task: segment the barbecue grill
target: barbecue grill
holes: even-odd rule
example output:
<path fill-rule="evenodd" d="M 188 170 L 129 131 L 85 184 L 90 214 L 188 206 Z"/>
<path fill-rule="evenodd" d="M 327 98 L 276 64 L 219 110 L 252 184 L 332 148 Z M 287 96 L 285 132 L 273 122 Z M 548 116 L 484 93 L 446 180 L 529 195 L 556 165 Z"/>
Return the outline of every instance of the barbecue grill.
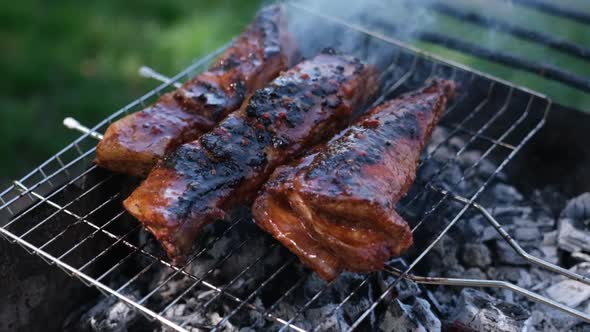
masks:
<path fill-rule="evenodd" d="M 93 164 L 96 143 L 108 125 L 127 114 L 138 111 L 155 101 L 161 95 L 206 68 L 207 64 L 226 48 L 222 47 L 169 79 L 144 69 L 143 74 L 162 80 L 162 84 L 89 129 L 68 119 L 68 125 L 84 132 L 81 136 L 0 194 L 0 235 L 6 239 L 84 283 L 131 306 L 149 318 L 175 331 L 188 331 L 189 327 L 217 330 L 245 315 L 254 314 L 267 320 L 270 327 L 280 331 L 290 329 L 302 332 L 309 329 L 295 323 L 339 281 L 319 285 L 315 292 L 301 295 L 300 287 L 312 272 L 302 269 L 294 257 L 253 226 L 247 212 L 237 213 L 233 222 L 211 226 L 186 266 L 172 266 L 151 237 L 123 210 L 121 202 L 137 182 L 123 176 L 110 173 Z M 422 284 L 505 288 L 590 322 L 589 315 L 506 281 L 416 276 L 413 271 L 441 238 L 468 213 L 480 213 L 517 253 L 530 263 L 590 286 L 590 279 L 531 255 L 519 246 L 485 206 L 478 203 L 480 195 L 542 128 L 554 105 L 546 96 L 414 48 L 384 31 L 396 32 L 395 26 L 381 22 L 353 22 L 318 12 L 297 2 L 286 2 L 292 15 L 304 15 L 314 22 L 314 27 L 343 31 L 346 38 L 362 39 L 361 47 L 350 51 L 381 68 L 382 89 L 376 103 L 418 87 L 431 77 L 450 78 L 458 83 L 458 94 L 439 123 L 447 130 L 441 142 L 431 146 L 421 159 L 419 177 L 408 194 L 397 208 L 410 224 L 418 245 L 406 255 L 392 261 L 382 273 L 396 276 L 389 279 L 380 295 L 360 309 L 351 321 L 350 330 L 361 328 L 380 304 L 390 300 L 403 278 Z M 555 68 L 534 65 L 509 55 L 482 49 L 438 34 L 417 34 L 418 38 L 435 42 L 524 70 L 541 71 L 547 77 L 589 92 L 588 81 Z M 435 5 L 436 10 L 468 19 L 475 24 L 481 24 L 588 59 L 590 53 L 581 46 L 556 41 L 549 36 L 502 24 L 495 24 L 447 5 Z M 227 315 L 220 317 L 216 325 L 199 325 L 193 313 L 178 319 L 166 314 L 175 306 L 197 293 L 209 296 L 203 306 L 227 305 Z M 448 166 L 458 162 L 461 155 L 469 149 L 482 150 L 481 157 L 472 161 L 454 183 L 443 183 Z M 470 179 L 474 169 L 487 160 L 494 160 L 496 166 L 485 181 L 459 195 L 456 189 Z M 366 274 L 350 287 L 350 292 L 333 308 L 341 311 L 347 303 L 354 302 L 379 274 Z M 233 244 L 204 270 L 195 269 L 191 262 L 210 256 L 218 244 L 229 240 Z M 179 278 L 189 280 L 177 294 L 165 301 L 155 300 L 157 293 Z M 578 20 L 586 19 L 582 14 L 533 2 L 521 1 L 528 6 Z M 452 159 L 434 162 L 439 151 L 452 143 L 454 137 L 460 137 L 465 142 Z M 232 258 L 263 237 L 266 242 L 261 255 L 248 257 L 238 262 Z M 265 277 L 254 285 L 240 287 L 241 280 L 256 269 L 262 269 Z M 282 303 L 292 301 L 294 294 L 299 294 L 296 313 L 285 317 L 280 310 Z M 164 276 L 158 283 L 146 285 L 141 279 L 156 270 Z M 459 206 L 458 212 L 444 222 L 439 216 L 450 205 Z M 316 51 L 312 44 L 307 52 Z M 373 55 L 379 49 L 379 58 Z"/>

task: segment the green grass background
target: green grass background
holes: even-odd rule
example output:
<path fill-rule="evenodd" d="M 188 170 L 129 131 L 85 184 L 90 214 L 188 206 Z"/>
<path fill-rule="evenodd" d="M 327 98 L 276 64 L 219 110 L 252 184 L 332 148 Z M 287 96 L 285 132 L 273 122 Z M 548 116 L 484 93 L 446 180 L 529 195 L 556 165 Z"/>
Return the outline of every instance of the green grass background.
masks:
<path fill-rule="evenodd" d="M 142 65 L 148 65 L 168 75 L 175 74 L 192 61 L 226 42 L 248 23 L 259 5 L 259 1 L 151 0 L 115 0 L 59 1 L 22 0 L 0 2 L 0 159 L 0 184 L 23 175 L 32 167 L 46 159 L 78 135 L 62 127 L 61 122 L 64 117 L 72 115 L 85 124 L 92 125 L 158 84 L 137 76 L 137 69 Z M 478 42 L 493 40 L 493 46 L 538 61 L 549 62 L 590 78 L 590 64 L 571 57 L 503 35 L 488 37 L 486 32 L 450 18 L 438 17 L 436 21 L 437 30 Z M 435 45 L 415 43 L 419 46 L 482 70 L 548 94 L 557 101 L 586 110 L 590 110 L 590 95 L 528 74 L 450 51 Z M 588 27 L 521 8 L 522 15 L 507 18 L 516 23 L 554 34 L 590 47 L 590 31 Z M 493 15 L 506 18 L 506 13 L 484 1 L 456 1 Z M 590 11 L 588 2 L 568 0 L 562 4 Z"/>
<path fill-rule="evenodd" d="M 192 61 L 226 42 L 247 24 L 258 6 L 258 1 L 132 0 L 96 0 L 44 1 L 21 0 L 0 2 L 0 152 L 0 178 L 12 178 L 25 174 L 27 170 L 46 159 L 79 134 L 66 130 L 61 123 L 65 116 L 74 116 L 86 125 L 92 125 L 157 85 L 157 82 L 140 78 L 136 72 L 141 65 L 148 65 L 168 75 L 174 74 Z"/>

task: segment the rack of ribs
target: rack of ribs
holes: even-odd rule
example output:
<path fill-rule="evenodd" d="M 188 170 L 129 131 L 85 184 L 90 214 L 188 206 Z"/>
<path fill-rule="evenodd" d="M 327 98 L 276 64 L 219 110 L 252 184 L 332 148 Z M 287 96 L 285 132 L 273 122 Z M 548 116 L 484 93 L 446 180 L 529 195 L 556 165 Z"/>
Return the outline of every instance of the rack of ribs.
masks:
<path fill-rule="evenodd" d="M 97 164 L 110 170 L 136 176 L 145 177 L 156 161 L 176 149 L 180 144 L 192 141 L 211 129 L 230 113 L 238 109 L 249 95 L 272 80 L 282 71 L 287 69 L 298 56 L 293 42 L 287 31 L 283 10 L 281 6 L 269 6 L 259 12 L 254 21 L 210 67 L 208 71 L 202 73 L 185 83 L 181 88 L 163 95 L 152 105 L 143 110 L 126 116 L 110 125 L 96 150 L 96 160 Z"/>
<path fill-rule="evenodd" d="M 422 89 L 381 104 L 357 120 L 354 125 L 339 134 L 327 143 L 312 150 L 310 154 L 288 165 L 277 168 L 252 207 L 256 223 L 299 257 L 302 262 L 313 269 L 325 280 L 333 280 L 343 270 L 366 272 L 382 269 L 387 260 L 404 252 L 412 245 L 413 239 L 409 226 L 395 210 L 395 205 L 414 182 L 420 154 L 455 88 L 453 82 L 442 80 L 434 80 Z"/>
<path fill-rule="evenodd" d="M 192 142 L 181 145 L 176 151 L 157 164 L 147 178 L 124 202 L 126 209 L 144 225 L 158 239 L 174 263 L 183 262 L 203 226 L 215 220 L 224 219 L 229 211 L 238 204 L 251 204 L 257 192 L 276 167 L 289 161 L 316 143 L 324 142 L 347 125 L 350 121 L 355 110 L 363 106 L 375 93 L 378 87 L 376 70 L 355 58 L 334 54 L 328 49 L 314 58 L 302 62 L 290 70 L 283 73 L 265 88 L 256 91 L 240 110 L 231 114 L 211 131 Z"/>

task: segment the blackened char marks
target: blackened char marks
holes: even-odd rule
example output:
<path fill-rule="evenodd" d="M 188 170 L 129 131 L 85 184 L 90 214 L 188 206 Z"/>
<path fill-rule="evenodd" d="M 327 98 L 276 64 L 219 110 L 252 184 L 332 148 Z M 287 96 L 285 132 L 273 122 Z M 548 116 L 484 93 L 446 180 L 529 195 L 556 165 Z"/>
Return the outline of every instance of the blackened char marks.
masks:
<path fill-rule="evenodd" d="M 238 109 L 249 95 L 265 85 L 282 71 L 288 69 L 298 57 L 298 52 L 288 32 L 282 6 L 270 6 L 261 10 L 254 21 L 213 63 L 208 70 L 199 74 L 183 84 L 180 89 L 162 95 L 155 104 L 139 112 L 133 113 L 113 123 L 107 130 L 104 139 L 97 145 L 97 163 L 105 168 L 138 176 L 145 176 L 157 161 L 177 148 L 180 144 L 192 141 L 211 129 L 230 113 Z"/>
<path fill-rule="evenodd" d="M 243 80 L 236 75 L 235 80 L 231 85 L 231 88 L 226 91 L 226 88 L 216 84 L 215 85 L 205 81 L 197 81 L 193 84 L 187 86 L 185 90 L 176 92 L 174 96 L 187 112 L 192 113 L 197 112 L 206 113 L 216 122 L 220 120 L 226 113 L 226 109 L 234 109 L 238 107 L 245 97 L 245 88 Z M 192 106 L 192 104 L 201 106 Z"/>
<path fill-rule="evenodd" d="M 207 202 L 218 199 L 224 187 L 230 187 L 240 182 L 243 178 L 244 174 L 241 165 L 226 161 L 221 161 L 211 158 L 206 151 L 197 145 L 189 144 L 184 144 L 172 154 L 165 159 L 162 166 L 174 169 L 177 174 L 181 174 L 184 178 L 191 179 L 186 185 L 186 190 L 182 196 L 178 197 L 177 203 L 168 210 L 179 219 L 186 218 L 189 213 L 206 213 L 209 207 L 201 202 Z"/>
<path fill-rule="evenodd" d="M 269 87 L 257 91 L 250 99 L 244 111 L 248 117 L 247 121 L 258 128 L 264 128 L 269 134 L 275 148 L 280 148 L 296 144 L 301 139 L 301 135 L 293 135 L 296 130 L 303 125 L 308 113 L 312 107 L 318 107 L 325 110 L 321 112 L 329 112 L 341 106 L 346 94 L 342 90 L 342 86 L 351 76 L 358 75 L 366 68 L 358 59 L 349 59 L 339 64 L 330 66 L 320 62 L 314 65 L 301 66 L 300 70 L 283 76 L 276 80 Z M 345 66 L 349 67 L 349 71 L 345 73 Z"/>
<path fill-rule="evenodd" d="M 217 160 L 232 162 L 239 165 L 243 165 L 243 168 L 260 166 L 264 166 L 265 162 L 264 153 L 264 148 L 269 145 L 272 140 L 271 135 L 259 127 L 244 125 L 244 119 L 242 114 L 238 113 L 227 118 L 214 129 L 210 132 L 202 136 L 200 140 L 201 145 L 208 150 L 211 157 Z"/>
<path fill-rule="evenodd" d="M 379 123 L 379 117 L 365 120 L 358 125 L 347 130 L 340 136 L 329 144 L 324 151 L 315 158 L 308 168 L 305 178 L 314 179 L 322 176 L 329 172 L 336 172 L 343 181 L 350 180 L 352 175 L 359 171 L 365 165 L 377 164 L 382 158 L 387 149 L 399 139 L 418 140 L 421 136 L 421 129 L 415 112 L 430 111 L 423 107 L 419 110 L 409 111 Z"/>
<path fill-rule="evenodd" d="M 190 189 L 182 199 L 183 205 L 172 209 L 181 217 L 195 211 L 200 202 L 212 202 L 219 194 L 225 186 L 229 188 L 236 186 L 250 175 L 260 173 L 274 161 L 268 159 L 268 150 L 281 150 L 301 142 L 299 137 L 284 135 L 285 131 L 303 126 L 304 118 L 310 108 L 325 105 L 327 100 L 337 100 L 337 106 L 342 103 L 343 94 L 338 93 L 343 84 L 350 76 L 346 77 L 342 68 L 346 64 L 354 68 L 351 72 L 356 72 L 359 62 L 355 59 L 347 59 L 348 63 L 337 66 L 315 65 L 292 71 L 276 80 L 267 87 L 259 90 L 252 95 L 243 111 L 232 114 L 210 132 L 205 134 L 199 139 L 200 155 L 205 159 L 187 168 L 183 162 L 174 166 L 176 173 L 189 181 Z M 199 174 L 208 174 L 212 172 L 216 174 L 217 179 L 210 179 Z M 176 163 L 183 160 L 176 152 Z M 179 149 L 181 154 L 186 150 Z M 168 162 L 169 166 L 175 164 Z"/>
<path fill-rule="evenodd" d="M 454 83 L 442 80 L 434 80 L 425 88 L 385 103 L 373 109 L 329 142 L 314 149 L 311 154 L 291 164 L 278 168 L 273 174 L 253 206 L 253 213 L 257 224 L 270 233 L 323 278 L 331 281 L 343 270 L 366 272 L 378 270 L 393 256 L 403 254 L 413 242 L 410 226 L 395 212 L 395 205 L 401 196 L 406 193 L 415 178 L 417 163 L 422 150 L 445 107 L 447 98 L 453 95 Z"/>
<path fill-rule="evenodd" d="M 382 172 L 392 174 L 397 172 L 401 176 L 412 174 L 416 159 L 439 116 L 446 98 L 441 97 L 447 94 L 451 97 L 453 88 L 446 87 L 452 84 L 445 81 L 435 81 L 426 88 L 409 93 L 399 98 L 377 107 L 358 121 L 356 125 L 346 130 L 328 144 L 321 153 L 316 155 L 306 169 L 305 178 L 323 184 L 318 186 L 329 190 L 333 196 L 349 194 L 350 188 L 357 188 L 357 195 L 365 197 L 371 196 L 372 187 L 359 175 L 365 167 L 374 165 L 378 168 L 381 163 L 390 164 L 391 153 L 402 163 L 391 168 L 383 168 Z M 398 151 L 407 151 L 411 154 L 400 155 Z M 368 187 L 364 192 L 358 188 Z"/>
<path fill-rule="evenodd" d="M 242 108 L 228 116 L 209 132 L 192 142 L 186 143 L 167 159 L 157 165 L 147 178 L 124 203 L 129 212 L 143 223 L 163 245 L 170 257 L 179 263 L 187 253 L 203 226 L 210 222 L 224 217 L 226 212 L 239 204 L 250 203 L 255 195 L 274 169 L 302 153 L 308 147 L 326 140 L 349 123 L 354 110 L 363 106 L 375 93 L 377 76 L 373 68 L 361 65 L 359 61 L 347 56 L 321 54 L 283 73 L 265 88 L 255 92 Z"/>

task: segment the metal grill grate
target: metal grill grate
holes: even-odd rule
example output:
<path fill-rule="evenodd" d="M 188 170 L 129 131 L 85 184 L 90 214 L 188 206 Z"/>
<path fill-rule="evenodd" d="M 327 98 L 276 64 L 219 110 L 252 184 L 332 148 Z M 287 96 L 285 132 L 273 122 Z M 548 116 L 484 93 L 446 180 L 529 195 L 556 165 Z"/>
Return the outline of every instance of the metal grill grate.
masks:
<path fill-rule="evenodd" d="M 107 118 L 0 194 L 0 235 L 85 283 L 134 307 L 147 316 L 177 331 L 186 331 L 192 328 L 217 330 L 248 315 L 268 319 L 269 328 L 281 331 L 289 328 L 298 331 L 310 330 L 296 323 L 334 287 L 342 287 L 342 277 L 330 283 L 321 284 L 312 292 L 302 294 L 302 285 L 313 277 L 312 273 L 302 268 L 294 257 L 251 223 L 247 213 L 241 214 L 231 224 L 217 223 L 207 229 L 199 247 L 185 266 L 171 266 L 154 240 L 123 210 L 121 202 L 136 183 L 124 177 L 104 171 L 93 164 L 97 133 L 102 133 L 110 123 L 155 101 L 158 96 L 205 68 L 208 62 L 223 51 L 222 47 L 142 97 Z M 358 328 L 380 303 L 390 298 L 390 293 L 404 277 L 421 283 L 501 287 L 509 288 L 587 320 L 588 316 L 505 282 L 416 277 L 409 273 L 444 235 L 472 208 L 483 214 L 514 247 L 519 247 L 484 208 L 477 204 L 477 199 L 490 183 L 543 125 L 552 103 L 543 96 L 413 49 L 396 40 L 292 4 L 294 9 L 366 37 L 368 47 L 387 48 L 390 56 L 382 76 L 383 90 L 378 102 L 420 86 L 427 79 L 434 76 L 449 78 L 459 83 L 459 93 L 444 115 L 440 125 L 448 130 L 441 142 L 429 148 L 421 160 L 420 175 L 408 195 L 403 199 L 398 208 L 411 224 L 415 237 L 429 240 L 399 260 L 394 260 L 385 272 L 357 276 L 345 285 L 350 291 L 334 305 L 334 311 L 341 311 L 354 303 L 355 315 L 350 317 L 351 329 Z M 198 303 L 199 309 L 224 305 L 226 314 L 213 326 L 199 324 L 198 311 L 184 313 L 183 317 L 169 315 L 171 311 L 190 297 L 205 299 Z M 453 193 L 473 176 L 473 170 L 487 160 L 494 160 L 498 166 L 490 172 L 486 181 L 466 191 L 469 195 L 458 196 Z M 483 151 L 480 157 L 464 167 L 456 183 L 443 183 L 445 171 L 470 149 Z M 437 160 L 437 152 L 453 143 L 453 137 L 461 137 L 465 145 L 459 148 L 454 158 L 443 161 Z M 387 280 L 380 295 L 368 303 L 361 301 L 364 293 L 376 279 Z M 530 262 L 589 284 L 587 279 L 528 255 Z M 459 212 L 442 225 L 439 216 L 452 204 L 460 204 Z M 296 306 L 296 312 L 286 317 L 281 308 L 284 303 Z M 145 283 L 146 276 L 161 275 L 157 283 Z M 381 278 L 388 273 L 399 276 L 392 279 Z M 358 51 L 367 57 L 371 53 L 366 49 Z M 433 233 L 427 226 L 434 224 L 437 231 Z"/>

